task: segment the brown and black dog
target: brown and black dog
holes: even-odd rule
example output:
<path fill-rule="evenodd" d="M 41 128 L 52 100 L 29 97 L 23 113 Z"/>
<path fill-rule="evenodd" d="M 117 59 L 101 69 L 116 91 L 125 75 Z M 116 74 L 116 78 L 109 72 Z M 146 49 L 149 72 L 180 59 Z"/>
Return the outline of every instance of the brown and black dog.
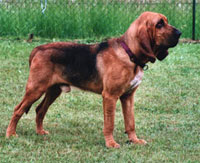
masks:
<path fill-rule="evenodd" d="M 102 95 L 103 99 L 104 123 L 103 133 L 105 138 L 106 146 L 109 147 L 119 148 L 120 146 L 113 138 L 114 123 L 116 104 L 117 100 L 120 99 L 122 106 L 125 124 L 125 130 L 130 141 L 137 144 L 146 144 L 146 141 L 138 138 L 135 131 L 134 108 L 134 94 L 142 79 L 143 73 L 143 69 L 148 61 L 154 63 L 156 59 L 163 60 L 168 54 L 168 49 L 177 45 L 181 32 L 169 24 L 167 18 L 162 14 L 150 12 L 144 12 L 133 22 L 125 33 L 125 34 L 118 38 L 113 38 L 103 43 L 90 45 L 73 43 L 71 42 L 57 42 L 39 46 L 34 48 L 30 56 L 29 65 L 30 63 L 30 72 L 24 97 L 20 103 L 15 107 L 13 115 L 8 127 L 7 130 L 6 136 L 9 137 L 16 134 L 16 127 L 19 120 L 23 114 L 28 112 L 32 104 L 40 98 L 44 93 L 45 95 L 43 100 L 36 109 L 36 130 L 37 134 L 48 134 L 48 132 L 43 129 L 43 120 L 48 108 L 56 99 L 60 95 L 62 91 L 66 92 L 70 92 L 70 86 L 74 86 L 85 90 L 94 92 Z"/>

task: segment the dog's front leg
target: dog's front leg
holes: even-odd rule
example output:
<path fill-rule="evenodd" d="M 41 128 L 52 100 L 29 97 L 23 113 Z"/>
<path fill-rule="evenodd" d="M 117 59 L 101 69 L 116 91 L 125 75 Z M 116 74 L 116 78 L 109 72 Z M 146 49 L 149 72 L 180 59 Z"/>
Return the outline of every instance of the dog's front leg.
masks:
<path fill-rule="evenodd" d="M 120 97 L 121 102 L 123 111 L 125 126 L 125 130 L 128 135 L 129 141 L 135 144 L 144 144 L 144 146 L 147 142 L 146 141 L 142 139 L 138 139 L 136 134 L 135 127 L 134 109 L 134 97 L 135 89 L 131 94 L 122 96 L 123 97 Z"/>
<path fill-rule="evenodd" d="M 116 104 L 118 98 L 113 96 L 108 93 L 104 91 L 102 94 L 103 98 L 103 102 L 104 118 L 104 127 L 103 131 L 105 139 L 106 145 L 109 148 L 118 148 L 121 146 L 117 143 L 116 143 L 113 137 L 114 123 L 115 116 Z"/>

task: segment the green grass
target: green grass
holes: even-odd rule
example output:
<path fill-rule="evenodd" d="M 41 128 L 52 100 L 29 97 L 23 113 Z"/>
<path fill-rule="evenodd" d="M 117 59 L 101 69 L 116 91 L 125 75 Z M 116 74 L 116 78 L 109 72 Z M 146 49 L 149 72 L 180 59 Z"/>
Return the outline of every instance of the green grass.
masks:
<path fill-rule="evenodd" d="M 124 132 L 123 118 L 120 103 L 117 104 L 114 136 L 117 142 L 121 144 L 121 149 L 106 149 L 102 131 L 103 125 L 103 120 L 102 101 L 101 96 L 91 93 L 75 90 L 67 94 L 62 94 L 50 108 L 44 121 L 44 125 L 51 135 L 43 136 L 38 136 L 35 132 L 35 111 L 36 103 L 32 108 L 29 114 L 23 116 L 18 125 L 17 132 L 20 137 L 8 139 L 5 138 L 6 129 L 12 114 L 14 108 L 20 101 L 24 93 L 24 89 L 28 75 L 28 60 L 30 52 L 36 46 L 52 40 L 36 41 L 30 44 L 23 41 L 5 40 L 0 39 L 0 44 L 0 133 L 0 163 L 17 162 L 108 162 L 158 162 L 156 163 L 166 162 L 195 163 L 200 161 L 200 91 L 199 87 L 200 75 L 200 44 L 180 44 L 175 48 L 170 50 L 170 55 L 162 62 L 157 61 L 155 64 L 150 64 L 149 70 L 144 72 L 144 79 L 136 94 L 135 103 L 136 130 L 139 137 L 147 140 L 148 145 L 144 146 L 126 144 L 127 138 Z"/>
<path fill-rule="evenodd" d="M 90 0 L 89 1 L 77 0 L 73 4 L 71 1 L 67 0 L 53 2 L 48 0 L 47 8 L 44 15 L 42 14 L 39 0 L 35 2 L 28 0 L 22 0 L 15 3 L 0 3 L 0 36 L 10 36 L 21 37 L 28 36 L 28 34 L 33 33 L 37 36 L 48 38 L 61 38 L 74 39 L 79 38 L 79 39 L 91 37 L 106 37 L 115 36 L 124 33 L 132 22 L 144 11 L 152 11 L 161 13 L 167 16 L 170 23 L 178 28 L 182 31 L 182 38 L 192 38 L 192 3 L 178 3 L 175 1 L 168 2 L 164 1 L 161 3 L 141 3 L 131 2 L 129 3 L 125 2 L 120 2 L 117 0 L 100 0 L 96 1 Z M 198 19 L 200 15 L 200 11 L 199 9 L 200 3 L 198 3 L 196 8 L 196 39 L 200 39 L 199 31 L 200 23 Z"/>

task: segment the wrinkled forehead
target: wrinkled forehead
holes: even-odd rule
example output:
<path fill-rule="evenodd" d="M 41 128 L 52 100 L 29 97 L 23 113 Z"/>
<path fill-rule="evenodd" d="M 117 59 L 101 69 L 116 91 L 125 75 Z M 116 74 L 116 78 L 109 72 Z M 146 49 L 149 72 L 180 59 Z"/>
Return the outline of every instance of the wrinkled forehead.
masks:
<path fill-rule="evenodd" d="M 162 19 L 163 19 L 164 22 L 168 23 L 168 21 L 167 17 L 162 14 L 153 12 L 145 12 L 141 14 L 139 18 L 141 22 L 144 21 L 148 20 L 149 21 L 153 23 L 156 23 Z"/>

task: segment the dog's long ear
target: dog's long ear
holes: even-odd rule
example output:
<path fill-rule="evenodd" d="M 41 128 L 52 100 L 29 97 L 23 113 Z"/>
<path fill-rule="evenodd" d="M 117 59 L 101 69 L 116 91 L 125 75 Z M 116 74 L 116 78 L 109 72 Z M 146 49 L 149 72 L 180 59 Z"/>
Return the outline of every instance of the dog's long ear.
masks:
<path fill-rule="evenodd" d="M 140 47 L 140 52 L 148 57 L 149 61 L 153 63 L 156 61 L 156 58 L 153 52 L 152 47 L 153 46 L 151 33 L 150 30 L 151 30 L 150 28 L 152 27 L 148 27 L 148 24 L 147 23 L 143 23 L 146 25 L 143 25 L 143 24 L 138 27 L 137 37 L 141 48 Z"/>

